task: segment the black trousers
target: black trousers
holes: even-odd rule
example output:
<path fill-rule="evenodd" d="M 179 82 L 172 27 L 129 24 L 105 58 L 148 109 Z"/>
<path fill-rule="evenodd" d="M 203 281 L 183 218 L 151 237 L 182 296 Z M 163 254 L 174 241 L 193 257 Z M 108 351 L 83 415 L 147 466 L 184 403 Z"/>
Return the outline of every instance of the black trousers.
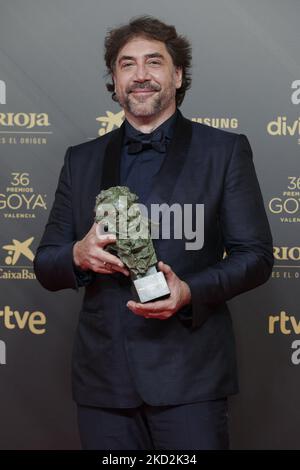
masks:
<path fill-rule="evenodd" d="M 227 398 L 215 400 L 172 406 L 152 406 L 145 403 L 137 408 L 105 408 L 91 407 L 78 405 L 78 422 L 82 448 L 86 450 L 193 450 L 225 450 L 229 448 L 228 425 L 228 411 Z"/>

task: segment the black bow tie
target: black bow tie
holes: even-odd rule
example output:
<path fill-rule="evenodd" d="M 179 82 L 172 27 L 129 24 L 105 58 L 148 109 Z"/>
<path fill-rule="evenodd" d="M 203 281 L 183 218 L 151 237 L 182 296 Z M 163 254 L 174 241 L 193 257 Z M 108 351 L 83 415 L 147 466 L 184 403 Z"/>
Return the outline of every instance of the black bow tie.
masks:
<path fill-rule="evenodd" d="M 141 136 L 137 135 L 136 137 L 129 137 L 127 143 L 128 147 L 127 150 L 129 154 L 135 154 L 147 149 L 151 149 L 152 148 L 161 153 L 166 152 L 166 139 L 161 130 L 157 132 L 149 135 L 149 137 L 145 134 Z"/>

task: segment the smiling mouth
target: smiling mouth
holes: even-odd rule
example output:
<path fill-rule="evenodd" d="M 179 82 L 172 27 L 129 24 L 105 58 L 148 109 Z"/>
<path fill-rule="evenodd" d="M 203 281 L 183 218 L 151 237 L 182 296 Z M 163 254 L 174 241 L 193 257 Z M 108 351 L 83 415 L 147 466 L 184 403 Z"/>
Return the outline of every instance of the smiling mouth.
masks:
<path fill-rule="evenodd" d="M 134 90 L 130 93 L 137 94 L 142 94 L 149 93 L 153 93 L 156 91 L 154 90 L 146 90 L 140 89 L 142 90 Z"/>
<path fill-rule="evenodd" d="M 144 95 L 148 93 L 156 93 L 152 90 L 146 90 L 148 91 L 143 90 L 141 91 L 134 91 L 130 92 L 133 93 L 135 95 Z"/>

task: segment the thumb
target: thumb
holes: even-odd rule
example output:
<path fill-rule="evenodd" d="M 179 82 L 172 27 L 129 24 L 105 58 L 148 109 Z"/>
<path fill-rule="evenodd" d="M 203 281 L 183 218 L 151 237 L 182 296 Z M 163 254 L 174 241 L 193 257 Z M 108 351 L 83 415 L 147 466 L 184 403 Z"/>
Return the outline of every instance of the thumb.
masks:
<path fill-rule="evenodd" d="M 168 277 L 172 276 L 174 273 L 171 268 L 170 266 L 165 263 L 161 261 L 159 261 L 158 266 L 160 270 L 161 271 Z"/>

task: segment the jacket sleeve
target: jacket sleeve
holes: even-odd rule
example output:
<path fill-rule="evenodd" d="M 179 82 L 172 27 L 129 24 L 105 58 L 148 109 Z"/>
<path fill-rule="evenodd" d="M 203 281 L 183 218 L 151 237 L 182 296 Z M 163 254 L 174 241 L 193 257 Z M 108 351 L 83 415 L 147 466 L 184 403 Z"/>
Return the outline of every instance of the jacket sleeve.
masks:
<path fill-rule="evenodd" d="M 207 318 L 217 305 L 223 303 L 237 295 L 254 288 L 266 282 L 271 274 L 274 261 L 272 237 L 262 197 L 254 166 L 251 148 L 246 136 L 241 134 L 237 136 L 226 172 L 219 215 L 219 222 L 225 251 L 227 256 L 216 264 L 206 268 L 198 273 L 188 275 L 183 279 L 190 287 L 192 298 L 192 303 L 190 311 L 193 326 L 200 326 Z M 188 318 L 187 311 L 183 313 L 183 318 Z"/>
<path fill-rule="evenodd" d="M 61 170 L 55 196 L 54 202 L 42 237 L 33 262 L 35 275 L 42 286 L 51 291 L 55 291 L 63 289 L 70 288 L 78 290 L 80 286 L 88 285 L 93 279 L 94 272 L 90 271 L 82 271 L 75 267 L 73 260 L 73 246 L 77 240 L 75 239 L 73 213 L 70 162 L 72 148 L 68 147 L 64 160 L 64 164 Z"/>

